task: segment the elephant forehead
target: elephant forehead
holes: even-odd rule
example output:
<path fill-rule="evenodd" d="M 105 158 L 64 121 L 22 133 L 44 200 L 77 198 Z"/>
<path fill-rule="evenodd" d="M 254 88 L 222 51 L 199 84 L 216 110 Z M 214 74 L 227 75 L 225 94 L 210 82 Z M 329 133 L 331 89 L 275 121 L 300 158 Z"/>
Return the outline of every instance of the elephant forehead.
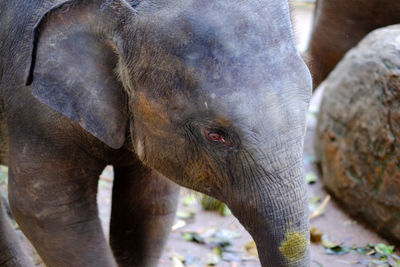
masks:
<path fill-rule="evenodd" d="M 295 49 L 291 28 L 288 3 L 284 1 L 231 1 L 227 0 L 211 1 L 196 1 L 192 0 L 172 1 L 166 0 L 156 12 L 144 12 L 146 5 L 139 8 L 140 20 L 139 24 L 141 28 L 146 28 L 146 39 L 158 43 L 163 43 L 162 47 L 171 48 L 188 63 L 195 66 L 205 57 L 215 58 L 224 61 L 236 58 L 241 59 L 241 64 L 256 61 L 273 63 L 277 53 L 286 54 Z"/>
<path fill-rule="evenodd" d="M 216 122 L 220 125 L 224 127 L 228 127 L 232 125 L 232 121 L 231 118 L 226 117 L 222 116 L 218 116 L 215 118 L 215 122 Z"/>

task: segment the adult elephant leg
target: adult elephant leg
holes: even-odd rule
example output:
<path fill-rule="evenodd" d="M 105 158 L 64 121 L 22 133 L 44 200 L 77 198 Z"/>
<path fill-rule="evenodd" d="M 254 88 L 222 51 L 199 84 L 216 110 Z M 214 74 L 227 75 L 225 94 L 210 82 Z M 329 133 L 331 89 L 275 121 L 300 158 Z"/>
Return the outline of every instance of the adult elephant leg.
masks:
<path fill-rule="evenodd" d="M 353 47 L 371 31 L 378 28 L 398 23 L 400 22 L 400 2 L 396 0 L 355 0 L 355 1 L 341 0 L 331 1 L 327 0 L 318 0 L 315 9 L 313 27 L 308 49 L 305 57 L 308 62 L 309 67 L 313 76 L 313 82 L 314 90 L 324 80 L 346 53 L 349 50 Z"/>
<path fill-rule="evenodd" d="M 17 139 L 13 133 L 10 145 L 10 166 L 9 189 L 10 206 L 14 216 L 20 227 L 32 243 L 47 266 L 117 266 L 105 239 L 98 216 L 96 197 L 98 178 L 105 164 L 90 157 L 81 147 L 75 146 L 69 142 L 65 146 L 59 138 L 57 141 L 45 138 L 38 144 L 36 137 L 32 134 L 28 140 Z"/>
<path fill-rule="evenodd" d="M 124 167 L 115 167 L 115 177 L 112 196 L 112 211 L 110 227 L 110 243 L 117 261 L 120 266 L 139 266 L 143 267 L 152 266 L 157 266 L 173 222 L 176 210 L 179 190 L 178 186 L 155 171 L 143 166 L 139 161 L 134 164 Z"/>
<path fill-rule="evenodd" d="M 19 245 L 19 241 L 17 236 L 8 219 L 2 202 L 0 197 L 0 266 L 7 267 L 7 266 L 20 267 L 27 267 L 34 266 L 33 262 L 28 258 Z"/>

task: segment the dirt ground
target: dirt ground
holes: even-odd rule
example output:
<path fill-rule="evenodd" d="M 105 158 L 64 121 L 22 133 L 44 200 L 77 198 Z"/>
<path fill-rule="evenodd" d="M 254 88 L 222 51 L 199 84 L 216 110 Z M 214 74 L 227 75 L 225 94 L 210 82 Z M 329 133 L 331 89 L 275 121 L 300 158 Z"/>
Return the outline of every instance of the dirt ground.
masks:
<path fill-rule="evenodd" d="M 170 266 L 175 267 L 188 266 L 199 267 L 211 264 L 221 267 L 251 267 L 260 266 L 251 242 L 250 236 L 232 215 L 223 216 L 216 212 L 202 210 L 199 196 L 192 197 L 194 193 L 184 188 L 181 193 L 178 215 L 159 266 Z M 322 214 L 311 220 L 311 226 L 319 228 L 327 239 L 340 245 L 364 247 L 368 244 L 389 243 L 349 217 L 338 206 L 334 200 L 329 200 Z M 320 94 L 316 94 L 313 98 L 308 117 L 308 129 L 306 137 L 304 162 L 308 179 L 317 178 L 314 184 L 309 185 L 310 208 L 313 211 L 318 210 L 322 201 L 329 195 L 323 190 L 321 181 L 318 177 L 312 143 Z M 334 267 L 339 266 L 389 266 L 384 263 L 378 264 L 373 262 L 373 256 L 363 255 L 355 253 L 348 253 L 344 255 L 326 255 L 326 248 L 320 243 L 312 243 L 311 247 L 312 259 L 312 266 Z M 106 234 L 108 231 L 111 198 L 112 178 L 113 180 L 112 168 L 108 167 L 102 174 L 99 186 L 98 202 L 100 209 L 100 216 Z M 296 25 L 296 32 L 300 49 L 304 49 L 311 25 L 312 4 L 301 4 L 295 6 L 294 18 Z M 37 264 L 42 265 L 36 255 Z M 197 240 L 198 243 L 187 240 Z M 319 201 L 315 201 L 318 197 Z"/>

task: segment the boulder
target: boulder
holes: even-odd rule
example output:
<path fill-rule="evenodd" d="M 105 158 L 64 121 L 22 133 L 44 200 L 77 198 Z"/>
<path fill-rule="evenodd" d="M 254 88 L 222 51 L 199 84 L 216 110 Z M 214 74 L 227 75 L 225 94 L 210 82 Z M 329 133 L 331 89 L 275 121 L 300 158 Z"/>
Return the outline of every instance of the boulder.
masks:
<path fill-rule="evenodd" d="M 357 217 L 361 217 L 380 233 L 400 244 L 400 24 L 374 30 L 362 40 L 356 47 L 349 51 L 343 59 L 320 86 L 324 91 L 319 114 L 316 132 L 315 148 L 321 164 L 324 185 L 351 214 Z"/>

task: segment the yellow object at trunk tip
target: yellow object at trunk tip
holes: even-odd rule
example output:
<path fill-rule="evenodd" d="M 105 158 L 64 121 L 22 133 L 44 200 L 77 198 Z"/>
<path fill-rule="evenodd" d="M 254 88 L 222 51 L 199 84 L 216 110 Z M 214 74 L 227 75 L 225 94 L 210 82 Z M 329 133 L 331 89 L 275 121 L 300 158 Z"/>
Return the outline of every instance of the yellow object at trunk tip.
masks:
<path fill-rule="evenodd" d="M 305 257 L 309 243 L 309 239 L 306 232 L 305 232 L 290 231 L 285 234 L 285 237 L 280 246 L 279 249 L 283 256 L 287 259 L 289 263 L 294 263 L 299 261 Z"/>

